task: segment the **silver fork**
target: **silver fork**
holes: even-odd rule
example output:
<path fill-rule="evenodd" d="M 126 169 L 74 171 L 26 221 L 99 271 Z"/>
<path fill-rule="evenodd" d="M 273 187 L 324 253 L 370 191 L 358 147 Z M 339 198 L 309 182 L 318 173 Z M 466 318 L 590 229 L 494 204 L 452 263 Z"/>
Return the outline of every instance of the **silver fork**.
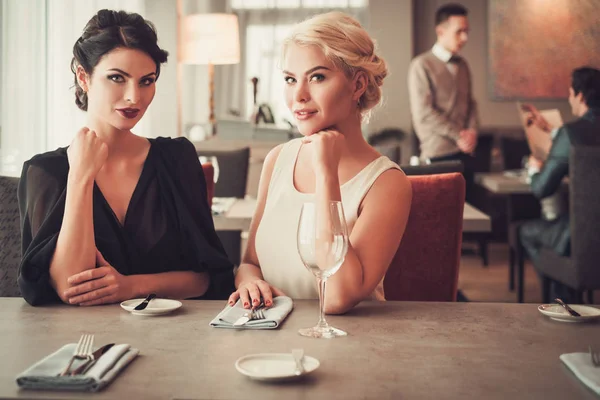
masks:
<path fill-rule="evenodd" d="M 89 360 L 91 358 L 92 354 L 94 335 L 88 334 L 84 334 L 80 337 L 79 341 L 69 362 L 65 369 L 58 376 L 63 376 L 67 375 L 75 359 Z"/>
<path fill-rule="evenodd" d="M 596 367 L 600 367 L 600 352 L 594 352 L 591 346 L 589 346 L 589 351 L 591 358 L 592 364 Z"/>
<path fill-rule="evenodd" d="M 252 320 L 257 320 L 264 319 L 266 318 L 263 311 L 263 308 L 257 308 L 259 309 L 255 309 L 252 314 L 251 317 Z"/>

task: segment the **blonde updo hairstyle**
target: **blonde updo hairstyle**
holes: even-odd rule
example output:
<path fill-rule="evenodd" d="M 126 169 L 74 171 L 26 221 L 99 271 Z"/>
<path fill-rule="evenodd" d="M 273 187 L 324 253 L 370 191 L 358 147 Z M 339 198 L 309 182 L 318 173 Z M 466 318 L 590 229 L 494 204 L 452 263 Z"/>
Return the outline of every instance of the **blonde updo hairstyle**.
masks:
<path fill-rule="evenodd" d="M 357 72 L 363 71 L 367 78 L 366 89 L 358 101 L 358 107 L 363 119 L 368 121 L 372 109 L 380 103 L 382 95 L 381 87 L 388 71 L 385 61 L 376 54 L 376 45 L 369 35 L 356 19 L 342 12 L 329 12 L 312 17 L 296 25 L 283 43 L 282 53 L 284 59 L 289 45 L 293 43 L 302 46 L 314 45 L 319 47 L 327 58 L 331 60 L 336 67 L 342 70 L 349 79 L 353 78 Z"/>

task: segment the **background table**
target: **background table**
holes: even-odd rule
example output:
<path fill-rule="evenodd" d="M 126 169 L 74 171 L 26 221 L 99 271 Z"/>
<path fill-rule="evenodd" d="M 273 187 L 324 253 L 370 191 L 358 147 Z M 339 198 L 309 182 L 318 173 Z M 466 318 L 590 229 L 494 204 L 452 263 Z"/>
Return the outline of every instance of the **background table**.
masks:
<path fill-rule="evenodd" d="M 237 199 L 230 208 L 222 214 L 213 216 L 213 220 L 215 225 L 216 230 L 240 230 L 245 231 L 249 230 L 250 223 L 256 206 L 256 199 L 253 198 Z M 463 232 L 489 232 L 491 229 L 491 224 L 490 217 L 469 204 L 465 202 L 463 217 Z"/>
<path fill-rule="evenodd" d="M 298 328 L 312 326 L 318 320 L 317 301 L 296 301 L 294 310 L 279 329 L 271 331 L 232 330 L 211 328 L 208 322 L 225 306 L 223 301 L 185 301 L 183 307 L 174 314 L 160 317 L 140 317 L 129 314 L 116 305 L 86 308 L 60 305 L 50 307 L 32 308 L 19 298 L 0 298 L 0 360 L 0 398 L 19 398 L 170 399 L 332 399 L 336 398 L 411 399 L 592 399 L 597 398 L 580 383 L 559 360 L 559 354 L 587 350 L 588 344 L 600 349 L 600 324 L 576 324 L 555 322 L 540 314 L 535 305 L 521 304 L 364 302 L 347 315 L 329 317 L 330 323 L 349 332 L 349 337 L 321 341 L 297 335 Z M 140 354 L 107 389 L 97 394 L 20 391 L 15 382 L 15 376 L 30 365 L 68 342 L 76 342 L 82 332 L 94 333 L 96 346 L 107 342 L 128 343 L 140 349 Z M 321 365 L 313 374 L 298 382 L 267 384 L 253 381 L 237 372 L 233 363 L 243 355 L 266 352 L 288 352 L 293 348 L 304 348 L 306 354 L 320 359 Z"/>

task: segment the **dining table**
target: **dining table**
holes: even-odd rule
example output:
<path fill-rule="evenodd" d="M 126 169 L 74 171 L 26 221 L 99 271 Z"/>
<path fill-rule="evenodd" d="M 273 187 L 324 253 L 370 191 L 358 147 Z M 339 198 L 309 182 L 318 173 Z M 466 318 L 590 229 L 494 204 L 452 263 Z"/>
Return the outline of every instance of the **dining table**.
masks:
<path fill-rule="evenodd" d="M 600 350 L 600 324 L 596 322 L 572 323 L 559 322 L 542 315 L 534 304 L 406 302 L 363 301 L 346 314 L 327 316 L 329 323 L 347 332 L 349 336 L 332 339 L 317 339 L 300 336 L 297 329 L 313 326 L 318 321 L 318 300 L 295 300 L 293 310 L 276 330 L 220 329 L 208 324 L 225 306 L 225 302 L 217 300 L 184 300 L 182 307 L 171 313 L 155 317 L 132 315 L 117 304 L 91 307 L 56 305 L 32 307 L 21 298 L 0 298 L 0 399 L 32 398 L 53 399 L 87 398 L 92 399 L 351 399 L 591 399 L 598 398 L 579 381 L 558 358 L 563 353 L 586 352 L 589 345 Z M 28 367 L 68 343 L 75 343 L 82 333 L 95 334 L 95 344 L 126 343 L 140 350 L 140 355 L 125 368 L 108 387 L 97 393 L 22 390 L 16 385 L 15 378 Z M 290 381 L 274 382 L 255 381 L 237 371 L 235 361 L 246 355 L 265 353 L 289 353 L 298 348 L 319 361 L 319 367 L 311 373 Z"/>

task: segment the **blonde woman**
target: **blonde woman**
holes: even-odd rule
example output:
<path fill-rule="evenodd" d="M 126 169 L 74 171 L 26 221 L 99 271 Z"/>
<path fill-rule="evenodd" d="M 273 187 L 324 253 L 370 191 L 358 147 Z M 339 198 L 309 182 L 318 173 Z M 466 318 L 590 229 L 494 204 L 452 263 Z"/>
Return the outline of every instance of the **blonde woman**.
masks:
<path fill-rule="evenodd" d="M 276 147 L 266 157 L 259 186 L 258 205 L 251 225 L 247 249 L 236 275 L 236 290 L 229 299 L 231 305 L 240 298 L 245 308 L 258 306 L 261 296 L 268 307 L 272 302 L 272 297 L 283 294 L 299 299 L 318 299 L 318 291 L 314 276 L 304 266 L 297 252 L 296 235 L 302 203 L 312 201 L 323 204 L 330 201 L 342 201 L 350 234 L 349 250 L 339 271 L 328 280 L 325 301 L 325 313 L 344 313 L 366 298 L 384 300 L 383 278 L 402 238 L 409 213 L 412 197 L 410 182 L 396 164 L 380 154 L 365 141 L 360 125 L 380 101 L 382 84 L 387 72 L 386 63 L 376 54 L 374 42 L 355 19 L 342 13 L 334 12 L 315 16 L 297 25 L 284 43 L 282 56 L 283 76 L 285 83 L 285 100 L 303 137 Z"/>

